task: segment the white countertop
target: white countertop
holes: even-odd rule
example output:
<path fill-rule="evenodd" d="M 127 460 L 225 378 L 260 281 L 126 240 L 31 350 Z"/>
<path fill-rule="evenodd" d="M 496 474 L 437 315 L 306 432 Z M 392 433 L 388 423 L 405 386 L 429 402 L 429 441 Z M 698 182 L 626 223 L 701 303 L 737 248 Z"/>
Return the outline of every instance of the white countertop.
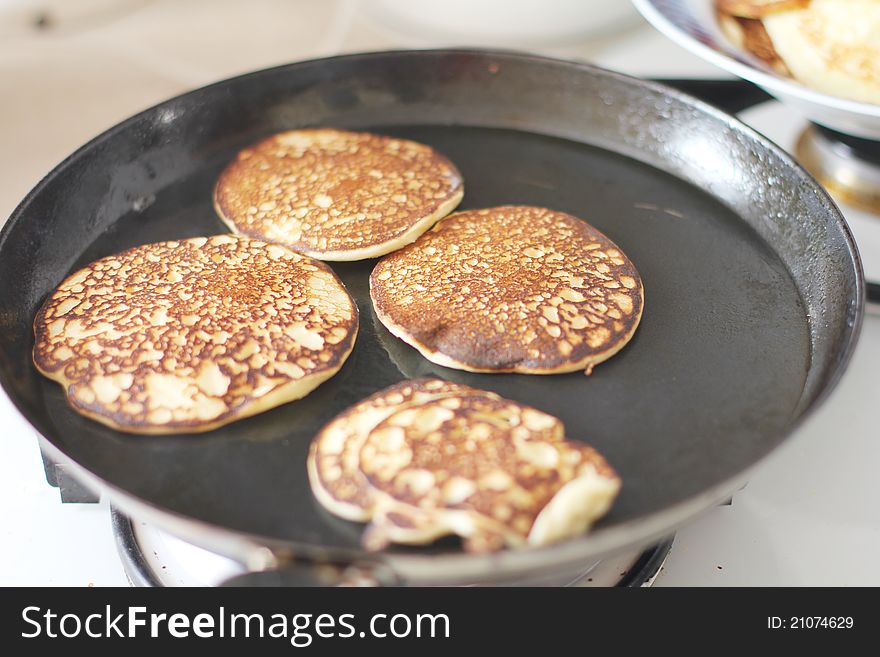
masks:
<path fill-rule="evenodd" d="M 357 0 L 258 0 L 245 3 L 228 0 L 129 0 L 124 11 L 102 15 L 97 23 L 61 22 L 55 31 L 4 30 L 3 4 L 0 8 L 0 84 L 4 90 L 0 113 L 0 217 L 5 218 L 33 185 L 69 152 L 121 119 L 177 93 L 239 73 L 295 60 L 353 51 L 443 45 L 381 28 Z M 878 585 L 880 576 L 873 561 L 880 552 L 880 480 L 873 471 L 880 456 L 880 442 L 869 409 L 879 400 L 873 374 L 880 370 L 880 317 L 868 318 L 853 363 L 831 400 L 789 441 L 761 465 L 746 488 L 736 494 L 732 505 L 713 509 L 682 530 L 657 585 Z M 0 527 L 0 585 L 126 585 L 115 549 L 106 505 L 61 505 L 57 490 L 46 485 L 36 438 L 3 398 L 0 408 L 3 436 L 0 446 L 0 472 L 8 498 L 6 516 Z M 675 46 L 635 17 L 626 28 L 564 48 L 542 49 L 549 54 L 579 58 L 636 75 L 727 77 L 721 71 Z M 870 269 L 880 267 L 880 251 L 872 218 L 854 221 L 857 239 L 866 234 L 862 250 Z M 758 109 L 749 114 L 759 124 L 768 120 Z"/>

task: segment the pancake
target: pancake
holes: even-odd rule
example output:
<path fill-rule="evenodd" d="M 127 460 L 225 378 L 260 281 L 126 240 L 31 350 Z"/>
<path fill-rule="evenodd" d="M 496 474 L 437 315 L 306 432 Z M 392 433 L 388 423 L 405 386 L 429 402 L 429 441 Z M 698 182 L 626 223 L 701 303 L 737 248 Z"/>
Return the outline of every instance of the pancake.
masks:
<path fill-rule="evenodd" d="M 714 0 L 718 11 L 724 14 L 745 18 L 761 18 L 775 12 L 801 8 L 809 4 L 810 0 Z"/>
<path fill-rule="evenodd" d="M 410 406 L 422 404 L 442 396 L 454 396 L 466 387 L 438 380 L 421 379 L 401 383 L 376 393 L 340 414 L 324 427 L 312 444 L 308 461 L 309 475 L 313 490 L 322 505 L 336 515 L 349 520 L 367 522 L 370 518 L 369 488 L 359 469 L 359 453 L 363 443 L 372 427 L 394 413 Z"/>
<path fill-rule="evenodd" d="M 451 533 L 462 537 L 467 552 L 490 552 L 506 546 L 543 545 L 579 535 L 608 510 L 620 487 L 620 480 L 604 459 L 590 446 L 565 440 L 563 425 L 555 417 L 487 392 L 447 382 L 426 379 L 401 383 L 377 394 L 337 417 L 314 439 L 309 459 L 309 476 L 317 498 L 330 511 L 348 519 L 371 520 L 363 537 L 366 548 L 377 550 L 391 543 L 424 544 Z"/>
<path fill-rule="evenodd" d="M 738 47 L 751 53 L 782 76 L 792 76 L 790 71 L 775 49 L 762 21 L 757 19 L 743 18 L 729 15 L 719 14 L 719 24 L 726 37 Z"/>
<path fill-rule="evenodd" d="M 378 257 L 410 243 L 458 205 L 463 195 L 462 177 L 450 161 L 429 147 L 412 141 L 367 133 L 327 129 L 292 130 L 274 135 L 240 152 L 221 174 L 214 191 L 215 208 L 222 220 L 236 232 L 278 243 L 321 260 L 346 261 Z"/>
<path fill-rule="evenodd" d="M 763 18 L 763 23 L 775 49 L 790 71 L 793 77 L 803 84 L 824 93 L 867 103 L 880 104 L 880 3 L 875 0 L 812 0 L 804 8 L 770 14 Z"/>
<path fill-rule="evenodd" d="M 376 315 L 391 333 L 420 351 L 428 360 L 443 366 L 475 372 L 516 372 L 534 374 L 550 374 L 586 370 L 614 355 L 631 339 L 641 318 L 643 303 L 642 283 L 636 268 L 613 242 L 587 223 L 565 213 L 529 206 L 508 206 L 456 213 L 443 220 L 414 243 L 380 260 L 370 276 L 370 292 Z"/>
<path fill-rule="evenodd" d="M 34 364 L 44 375 L 60 383 L 75 411 L 120 431 L 147 434 L 203 432 L 302 397 L 339 371 L 353 347 L 358 327 L 358 310 L 340 281 L 326 265 L 282 247 L 243 237 L 223 235 L 145 245 L 96 261 L 68 277 L 46 301 L 35 318 Z"/>

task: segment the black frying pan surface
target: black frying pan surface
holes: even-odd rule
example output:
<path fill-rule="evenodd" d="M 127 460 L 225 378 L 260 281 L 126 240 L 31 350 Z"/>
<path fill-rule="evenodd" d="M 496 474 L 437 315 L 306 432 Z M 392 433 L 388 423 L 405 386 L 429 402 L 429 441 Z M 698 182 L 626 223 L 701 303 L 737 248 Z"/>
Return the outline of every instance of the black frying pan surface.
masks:
<path fill-rule="evenodd" d="M 389 54 L 364 57 L 383 84 L 343 84 L 362 65 L 353 57 L 288 67 L 222 83 L 166 103 L 115 129 L 70 158 L 20 206 L 0 241 L 0 376 L 14 402 L 52 445 L 102 481 L 154 507 L 232 530 L 300 544 L 357 548 L 361 526 L 331 517 L 313 500 L 304 467 L 311 437 L 334 415 L 377 390 L 408 377 L 435 376 L 494 391 L 556 415 L 564 421 L 569 438 L 590 442 L 608 458 L 625 482 L 618 500 L 595 533 L 647 519 L 735 478 L 780 443 L 808 407 L 836 377 L 850 350 L 861 305 L 858 263 L 844 226 L 830 213 L 826 229 L 801 254 L 772 243 L 719 196 L 629 157 L 595 145 L 588 129 L 580 139 L 540 135 L 532 129 L 510 129 L 519 119 L 492 120 L 498 108 L 476 108 L 470 118 L 444 120 L 420 110 L 435 92 L 398 73 L 386 77 L 369 62 Z M 591 374 L 544 376 L 470 374 L 433 365 L 381 327 L 371 308 L 367 280 L 375 261 L 332 263 L 359 306 L 362 321 L 356 347 L 340 373 L 304 399 L 203 435 L 152 437 L 124 435 L 80 416 L 68 407 L 60 386 L 41 377 L 30 362 L 32 318 L 42 300 L 71 271 L 97 258 L 147 242 L 227 232 L 212 209 L 211 192 L 218 173 L 238 149 L 271 132 L 306 125 L 364 128 L 428 143 L 455 162 L 465 178 L 464 209 L 506 204 L 538 204 L 585 218 L 621 246 L 641 272 L 646 298 L 643 320 L 630 345 Z M 839 313 L 811 326 L 805 308 L 820 303 L 793 273 L 792 258 L 816 258 L 816 252 L 833 255 L 841 276 Z M 511 67 L 529 65 L 530 57 L 439 52 L 434 83 L 451 86 L 452 103 L 469 104 L 467 93 L 498 60 Z M 817 330 L 832 336 L 817 358 Z M 798 171 L 799 194 L 816 193 Z M 455 542 L 446 541 L 427 550 L 456 550 Z M 805 388 L 812 370 L 819 369 L 813 389 Z M 546 121 L 553 122 L 556 109 L 548 106 Z M 579 67 L 535 60 L 543 66 Z M 389 67 L 404 66 L 392 55 Z"/>

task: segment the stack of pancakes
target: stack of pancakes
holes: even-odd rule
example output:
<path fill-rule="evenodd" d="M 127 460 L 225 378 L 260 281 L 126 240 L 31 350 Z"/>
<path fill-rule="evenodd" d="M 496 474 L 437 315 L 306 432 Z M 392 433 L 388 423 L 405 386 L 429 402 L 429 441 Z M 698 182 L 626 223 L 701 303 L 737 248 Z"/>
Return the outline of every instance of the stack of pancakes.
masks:
<path fill-rule="evenodd" d="M 805 85 L 828 94 L 863 102 L 880 104 L 880 3 L 875 0 L 714 0 L 721 26 L 729 38 L 783 75 L 789 75 Z"/>
<path fill-rule="evenodd" d="M 504 546 L 543 545 L 583 533 L 594 520 L 606 512 L 621 486 L 617 475 L 597 452 L 585 444 L 566 441 L 562 424 L 552 416 L 484 391 L 438 380 L 421 379 L 390 386 L 336 417 L 314 440 L 307 465 L 315 496 L 330 511 L 346 519 L 369 522 L 364 541 L 366 548 L 379 549 L 390 543 L 424 544 L 449 533 L 461 536 L 468 552 L 494 551 Z"/>
<path fill-rule="evenodd" d="M 241 151 L 220 175 L 214 191 L 215 209 L 234 234 L 149 244 L 98 260 L 68 277 L 46 301 L 35 318 L 34 365 L 62 385 L 74 410 L 116 429 L 142 435 L 203 432 L 302 397 L 338 372 L 355 345 L 359 310 L 334 272 L 324 262 L 382 257 L 370 276 L 370 294 L 378 319 L 395 335 L 437 364 L 463 370 L 547 375 L 586 370 L 617 353 L 634 336 L 645 300 L 639 273 L 620 248 L 598 230 L 571 215 L 539 207 L 507 206 L 449 214 L 463 198 L 463 181 L 455 165 L 430 147 L 403 139 L 330 129 L 310 129 L 279 133 Z M 610 507 L 621 482 L 600 454 L 585 444 L 566 441 L 560 420 L 485 391 L 436 380 L 416 380 L 383 390 L 336 417 L 314 440 L 307 468 L 316 498 L 334 515 L 370 523 L 364 545 L 375 550 L 391 543 L 424 543 L 446 534 L 459 534 L 471 552 L 544 544 L 582 533 Z"/>

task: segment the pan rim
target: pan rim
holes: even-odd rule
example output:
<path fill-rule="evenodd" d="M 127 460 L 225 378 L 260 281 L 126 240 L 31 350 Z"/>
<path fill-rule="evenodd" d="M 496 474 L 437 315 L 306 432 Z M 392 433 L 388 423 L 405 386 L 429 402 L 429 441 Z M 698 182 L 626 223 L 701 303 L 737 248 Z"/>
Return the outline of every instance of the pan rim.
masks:
<path fill-rule="evenodd" d="M 109 498 L 126 512 L 139 513 L 181 537 L 241 560 L 248 567 L 255 570 L 277 567 L 295 555 L 322 560 L 382 564 L 412 581 L 460 581 L 469 577 L 502 579 L 542 569 L 559 569 L 630 546 L 661 538 L 704 510 L 724 500 L 770 454 L 800 427 L 833 391 L 849 363 L 861 331 L 865 299 L 864 275 L 859 251 L 847 222 L 824 188 L 784 150 L 736 118 L 695 97 L 662 84 L 588 64 L 510 50 L 469 48 L 418 50 L 390 50 L 339 55 L 295 62 L 234 76 L 180 94 L 149 107 L 97 135 L 61 161 L 35 185 L 14 210 L 0 232 L 0 253 L 34 198 L 81 155 L 158 110 L 189 95 L 240 80 L 337 60 L 356 61 L 374 58 L 405 57 L 479 56 L 546 64 L 589 73 L 673 98 L 719 121 L 775 155 L 807 183 L 826 211 L 838 222 L 855 274 L 855 298 L 848 311 L 849 329 L 828 372 L 812 399 L 799 401 L 800 415 L 774 437 L 784 439 L 758 460 L 735 475 L 669 507 L 556 545 L 502 551 L 489 556 L 454 553 L 417 555 L 393 553 L 372 554 L 360 550 L 335 548 L 247 533 L 191 517 L 153 504 L 102 479 L 74 460 L 29 421 L 26 412 L 12 395 L 8 373 L 0 371 L 0 381 L 6 398 L 19 417 L 39 436 L 41 446 L 55 459 L 67 462 L 86 483 L 106 492 Z"/>

